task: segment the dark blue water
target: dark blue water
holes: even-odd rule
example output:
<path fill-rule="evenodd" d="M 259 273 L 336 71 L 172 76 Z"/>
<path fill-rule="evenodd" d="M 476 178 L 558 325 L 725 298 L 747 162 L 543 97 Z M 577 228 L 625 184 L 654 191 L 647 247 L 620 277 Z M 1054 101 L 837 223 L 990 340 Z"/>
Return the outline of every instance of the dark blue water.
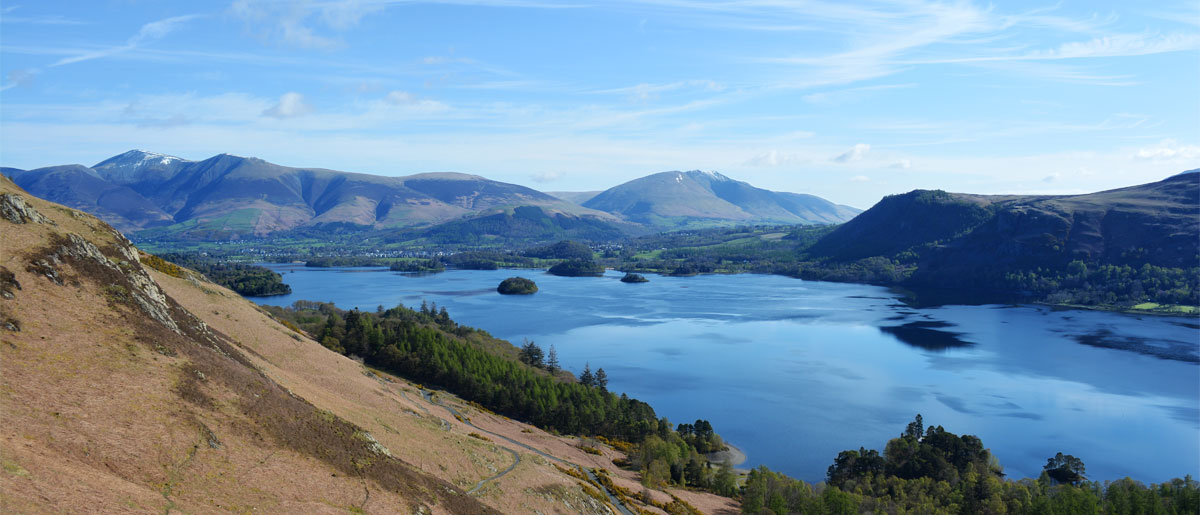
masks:
<path fill-rule="evenodd" d="M 553 343 L 564 367 L 578 373 L 586 362 L 609 373 L 610 389 L 642 399 L 675 423 L 707 418 L 721 435 L 748 453 L 747 467 L 762 464 L 809 481 L 821 480 L 838 451 L 863 446 L 880 449 L 916 415 L 956 433 L 978 435 L 1012 477 L 1036 477 L 1047 459 L 1059 451 L 1082 458 L 1092 479 L 1115 479 L 1127 476 L 1150 483 L 1200 472 L 1200 367 L 1194 361 L 1200 342 L 1197 318 L 1143 317 L 1091 311 L 1059 311 L 1037 306 L 955 306 L 915 309 L 904 306 L 890 290 L 873 286 L 816 282 L 764 275 L 651 277 L 648 284 L 623 284 L 613 272 L 601 278 L 563 278 L 529 270 L 453 271 L 421 277 L 375 269 L 326 270 L 276 264 L 294 294 L 254 300 L 283 306 L 300 299 L 335 302 L 339 307 L 418 306 L 424 299 L 446 307 L 454 320 L 511 341 L 533 340 L 547 350 Z M 516 274 L 536 280 L 541 292 L 531 296 L 501 296 L 494 291 L 499 281 Z"/>

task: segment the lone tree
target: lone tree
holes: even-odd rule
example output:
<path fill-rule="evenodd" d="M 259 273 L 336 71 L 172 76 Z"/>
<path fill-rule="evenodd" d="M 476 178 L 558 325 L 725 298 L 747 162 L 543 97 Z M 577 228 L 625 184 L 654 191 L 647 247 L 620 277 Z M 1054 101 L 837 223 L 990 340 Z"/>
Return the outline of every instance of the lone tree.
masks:
<path fill-rule="evenodd" d="M 551 344 L 548 354 L 546 362 L 546 369 L 553 374 L 557 372 L 561 368 L 559 363 L 555 346 Z"/>
<path fill-rule="evenodd" d="M 543 350 L 533 342 L 526 339 L 524 344 L 521 348 L 519 358 L 521 361 L 531 366 L 539 367 L 543 367 Z"/>
<path fill-rule="evenodd" d="M 1082 460 L 1071 455 L 1065 455 L 1060 451 L 1052 458 L 1048 459 L 1047 463 L 1043 469 L 1050 478 L 1060 483 L 1064 483 L 1077 484 L 1086 479 L 1085 475 L 1085 466 Z"/>

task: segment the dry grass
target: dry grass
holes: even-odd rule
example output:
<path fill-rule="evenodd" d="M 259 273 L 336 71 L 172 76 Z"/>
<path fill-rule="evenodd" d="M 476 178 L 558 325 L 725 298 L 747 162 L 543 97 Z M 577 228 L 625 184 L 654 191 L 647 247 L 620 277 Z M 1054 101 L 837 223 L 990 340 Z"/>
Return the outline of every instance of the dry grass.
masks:
<path fill-rule="evenodd" d="M 382 453 L 359 428 L 336 416 L 327 415 L 262 374 L 227 338 L 209 330 L 173 301 L 168 308 L 182 335 L 148 317 L 129 295 L 135 288 L 124 275 L 139 265 L 118 260 L 120 237 L 98 222 L 30 198 L 33 207 L 58 222 L 55 227 L 0 221 L 0 262 L 23 287 L 3 301 L 5 312 L 26 321 L 21 332 L 0 334 L 0 408 L 5 422 L 0 432 L 0 512 L 78 512 L 249 511 L 344 512 L 351 510 L 407 513 L 424 506 L 441 513 L 484 513 L 492 511 L 447 483 Z M 90 237 L 117 266 L 61 256 L 60 262 L 45 261 L 64 281 L 60 285 L 44 277 L 47 267 L 25 266 L 63 244 L 63 230 Z M 0 182 L 0 191 L 12 185 Z"/>

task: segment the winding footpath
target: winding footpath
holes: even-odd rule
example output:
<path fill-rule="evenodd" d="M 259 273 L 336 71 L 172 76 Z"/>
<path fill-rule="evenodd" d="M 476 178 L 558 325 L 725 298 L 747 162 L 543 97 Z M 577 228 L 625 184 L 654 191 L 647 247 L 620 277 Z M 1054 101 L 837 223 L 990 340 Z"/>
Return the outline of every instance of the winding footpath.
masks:
<path fill-rule="evenodd" d="M 613 494 L 598 478 L 591 470 L 579 465 L 549 454 L 541 450 L 503 435 L 492 432 L 475 425 L 465 416 L 449 405 L 434 399 L 432 392 L 421 388 L 420 392 L 427 402 L 445 409 L 458 420 L 470 427 L 518 446 L 543 457 L 575 468 L 585 473 L 590 480 L 601 487 L 609 502 L 613 506 L 623 515 L 635 515 L 632 511 Z M 497 446 L 511 453 L 515 458 L 514 463 L 506 469 L 498 474 L 480 481 L 477 485 L 466 493 L 471 494 L 481 489 L 485 484 L 496 480 L 513 470 L 520 462 L 519 452 L 502 445 Z"/>

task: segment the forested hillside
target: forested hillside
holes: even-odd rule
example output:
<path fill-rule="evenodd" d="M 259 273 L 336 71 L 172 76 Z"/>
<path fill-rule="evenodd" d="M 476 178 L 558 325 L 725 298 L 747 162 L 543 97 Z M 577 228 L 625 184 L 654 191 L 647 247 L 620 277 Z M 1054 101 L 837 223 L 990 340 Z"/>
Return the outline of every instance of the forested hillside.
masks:
<path fill-rule="evenodd" d="M 602 367 L 593 372 L 587 368 L 578 380 L 560 368 L 553 350 L 547 355 L 533 343 L 527 343 L 520 351 L 510 343 L 490 337 L 486 332 L 454 323 L 445 309 L 427 305 L 416 311 L 401 306 L 373 313 L 356 310 L 343 311 L 328 303 L 299 302 L 288 308 L 265 306 L 273 315 L 309 333 L 324 346 L 336 352 L 361 359 L 369 365 L 427 385 L 443 388 L 494 412 L 528 422 L 553 432 L 599 437 L 628 453 L 631 459 L 626 465 L 638 469 L 647 485 L 688 485 L 734 496 L 733 470 L 711 466 L 703 454 L 721 450 L 725 445 L 709 423 L 701 419 L 691 424 L 672 425 L 666 418 L 657 418 L 649 404 L 607 391 L 607 379 Z"/>

